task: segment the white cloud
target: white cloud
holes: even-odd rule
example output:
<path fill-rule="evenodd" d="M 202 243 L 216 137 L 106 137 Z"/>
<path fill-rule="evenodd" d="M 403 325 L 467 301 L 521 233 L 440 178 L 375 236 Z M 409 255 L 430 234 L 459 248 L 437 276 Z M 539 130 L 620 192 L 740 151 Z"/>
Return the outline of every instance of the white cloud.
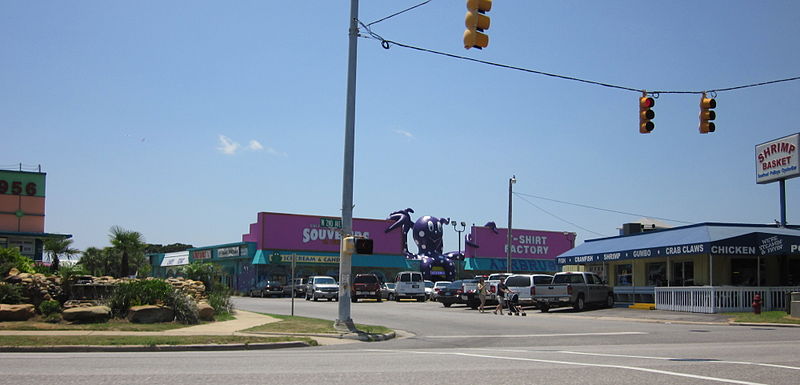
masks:
<path fill-rule="evenodd" d="M 396 129 L 392 131 L 397 134 L 405 137 L 409 139 L 415 139 L 414 135 L 411 133 L 407 131 L 398 129 Z"/>
<path fill-rule="evenodd" d="M 259 142 L 256 140 L 250 140 L 248 147 L 249 150 L 255 151 L 259 151 L 264 149 L 263 145 Z"/>
<path fill-rule="evenodd" d="M 217 149 L 224 154 L 229 155 L 235 155 L 240 148 L 240 144 L 223 135 L 219 135 L 219 139 L 220 145 Z"/>

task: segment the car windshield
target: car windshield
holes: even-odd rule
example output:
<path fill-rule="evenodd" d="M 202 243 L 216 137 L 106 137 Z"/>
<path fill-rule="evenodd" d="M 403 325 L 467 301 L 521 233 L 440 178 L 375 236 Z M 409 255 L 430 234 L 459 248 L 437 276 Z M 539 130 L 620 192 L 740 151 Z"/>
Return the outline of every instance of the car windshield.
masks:
<path fill-rule="evenodd" d="M 447 288 L 450 289 L 459 289 L 462 287 L 463 281 L 455 281 L 447 285 Z"/>
<path fill-rule="evenodd" d="M 439 288 L 448 286 L 451 282 L 447 281 L 440 281 L 435 283 L 434 287 Z"/>
<path fill-rule="evenodd" d="M 321 278 L 316 278 L 314 279 L 314 283 L 319 284 L 334 284 L 336 283 L 334 279 L 329 277 L 323 277 Z"/>
<path fill-rule="evenodd" d="M 425 283 L 424 284 L 426 288 L 432 288 L 434 287 L 434 283 L 431 281 L 425 281 Z"/>
<path fill-rule="evenodd" d="M 394 289 L 395 288 L 395 284 L 393 283 L 388 283 L 387 282 L 386 287 L 390 289 Z"/>
<path fill-rule="evenodd" d="M 356 276 L 354 279 L 354 283 L 377 283 L 378 281 L 377 277 L 372 275 L 367 275 L 363 276 Z"/>
<path fill-rule="evenodd" d="M 522 287 L 526 287 L 531 285 L 531 280 L 529 276 L 511 276 L 507 278 L 505 282 L 506 286 Z"/>

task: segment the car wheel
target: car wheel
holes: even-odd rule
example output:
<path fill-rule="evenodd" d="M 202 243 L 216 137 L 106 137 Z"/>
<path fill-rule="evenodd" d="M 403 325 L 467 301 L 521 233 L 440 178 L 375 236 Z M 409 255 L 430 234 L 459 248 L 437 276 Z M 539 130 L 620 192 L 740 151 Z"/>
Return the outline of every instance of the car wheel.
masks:
<path fill-rule="evenodd" d="M 448 308 L 451 307 L 452 303 L 442 303 L 444 307 Z"/>
<path fill-rule="evenodd" d="M 424 296 L 420 297 L 418 297 L 417 300 L 417 302 L 425 302 L 426 297 Z"/>
<path fill-rule="evenodd" d="M 542 313 L 546 313 L 549 312 L 549 306 L 545 305 L 541 305 L 543 306 L 540 306 L 540 310 Z"/>
<path fill-rule="evenodd" d="M 613 295 L 609 295 L 607 298 L 607 301 L 606 306 L 610 308 L 612 308 L 614 305 L 614 299 Z"/>
<path fill-rule="evenodd" d="M 351 296 L 351 302 L 353 303 L 357 303 L 357 297 L 353 296 L 352 298 Z"/>
<path fill-rule="evenodd" d="M 318 301 L 318 297 L 314 294 L 310 295 L 312 296 L 312 300 L 314 301 Z"/>
<path fill-rule="evenodd" d="M 585 308 L 585 302 L 583 296 L 579 296 L 575 302 L 573 306 L 573 309 L 576 311 L 583 311 Z"/>
<path fill-rule="evenodd" d="M 377 302 L 382 302 L 382 298 L 380 295 L 375 298 Z"/>

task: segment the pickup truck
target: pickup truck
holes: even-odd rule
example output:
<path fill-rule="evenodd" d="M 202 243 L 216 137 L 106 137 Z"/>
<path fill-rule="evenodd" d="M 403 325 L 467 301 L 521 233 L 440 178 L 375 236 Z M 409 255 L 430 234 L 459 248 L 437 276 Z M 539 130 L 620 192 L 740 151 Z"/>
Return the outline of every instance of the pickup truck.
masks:
<path fill-rule="evenodd" d="M 551 308 L 571 306 L 577 311 L 583 311 L 587 305 L 598 305 L 610 307 L 614 305 L 613 289 L 608 286 L 600 277 L 593 273 L 587 272 L 561 272 L 555 274 L 550 285 L 536 286 L 533 295 L 533 300 L 542 312 L 547 312 Z"/>

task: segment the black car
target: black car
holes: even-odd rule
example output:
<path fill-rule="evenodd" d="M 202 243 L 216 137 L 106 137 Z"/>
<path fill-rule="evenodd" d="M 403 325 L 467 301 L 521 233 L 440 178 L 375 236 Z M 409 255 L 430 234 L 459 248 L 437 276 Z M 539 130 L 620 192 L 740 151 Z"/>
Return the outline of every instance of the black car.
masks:
<path fill-rule="evenodd" d="M 438 293 L 436 300 L 439 302 L 445 307 L 449 307 L 455 303 L 463 303 L 460 297 L 463 293 L 463 280 L 458 280 L 449 284 Z"/>
<path fill-rule="evenodd" d="M 249 295 L 252 297 L 268 297 L 266 296 L 275 297 L 283 297 L 283 286 L 280 282 L 274 281 L 260 281 L 257 285 L 250 290 Z"/>

